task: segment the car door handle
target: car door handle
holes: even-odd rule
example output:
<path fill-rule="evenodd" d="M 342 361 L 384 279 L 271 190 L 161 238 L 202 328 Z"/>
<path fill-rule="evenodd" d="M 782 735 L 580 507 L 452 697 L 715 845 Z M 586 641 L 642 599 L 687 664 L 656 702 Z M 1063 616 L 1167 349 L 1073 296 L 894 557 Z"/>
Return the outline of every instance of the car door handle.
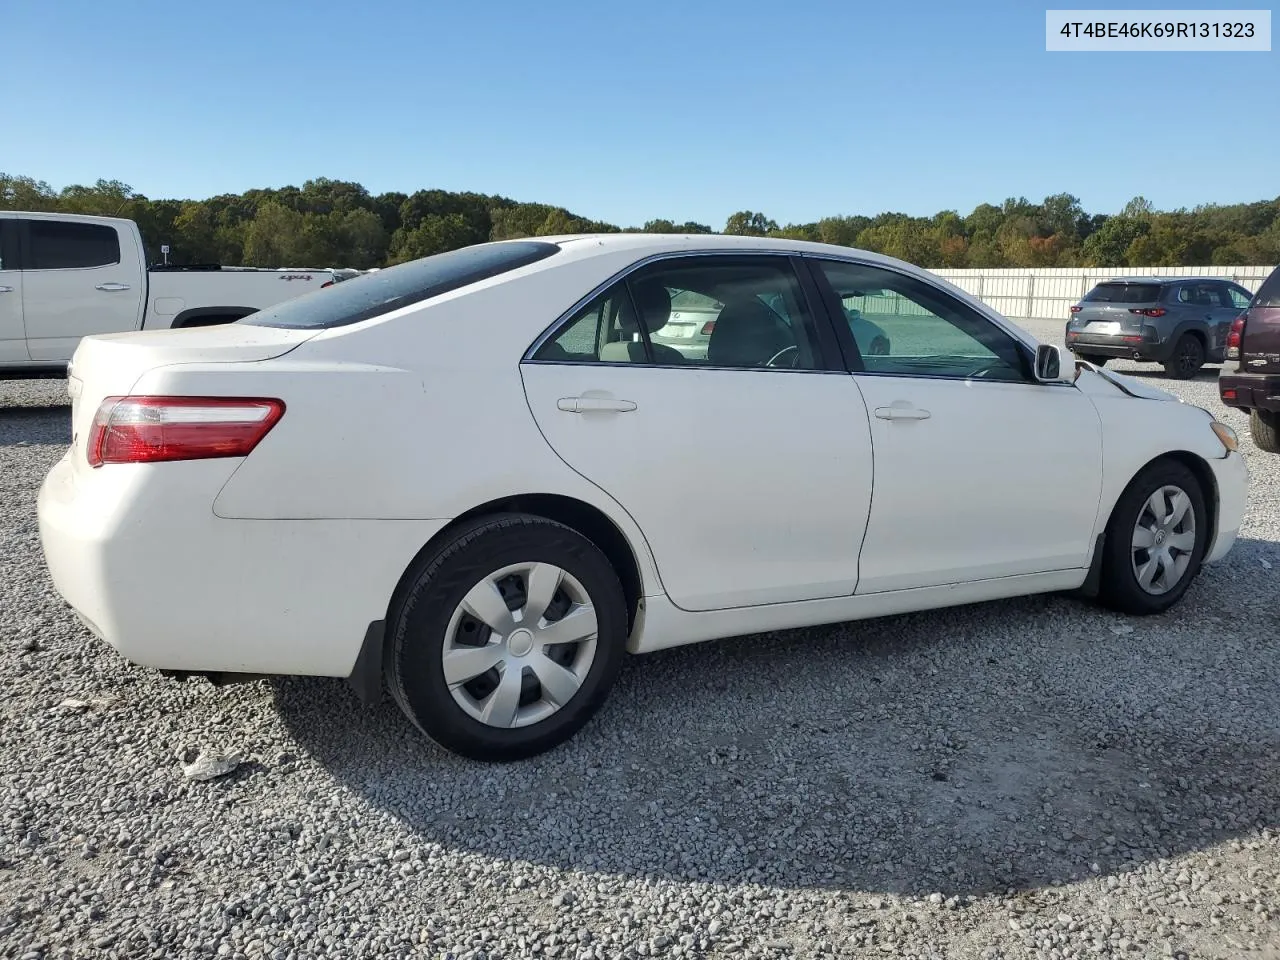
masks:
<path fill-rule="evenodd" d="M 637 404 L 631 401 L 600 397 L 581 396 L 558 399 L 557 404 L 559 410 L 572 413 L 603 412 L 629 412 L 637 409 Z"/>
<path fill-rule="evenodd" d="M 0 286 L 0 293 L 7 293 L 14 292 L 15 287 L 9 286 Z"/>
<path fill-rule="evenodd" d="M 98 284 L 95 289 L 106 292 L 114 292 L 125 291 L 131 288 L 128 284 L 113 282 L 105 282 L 107 283 Z"/>
<path fill-rule="evenodd" d="M 886 420 L 923 420 L 931 417 L 931 413 L 927 410 L 912 406 L 895 404 L 887 407 L 879 407 L 875 409 L 875 417 Z"/>

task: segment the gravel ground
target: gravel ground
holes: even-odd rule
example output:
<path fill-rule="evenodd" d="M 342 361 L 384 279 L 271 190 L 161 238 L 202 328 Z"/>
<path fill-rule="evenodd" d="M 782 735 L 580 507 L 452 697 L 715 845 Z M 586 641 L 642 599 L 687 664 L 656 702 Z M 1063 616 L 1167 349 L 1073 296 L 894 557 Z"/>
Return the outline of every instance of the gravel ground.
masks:
<path fill-rule="evenodd" d="M 1044 597 L 699 645 L 632 661 L 602 715 L 563 750 L 502 769 L 466 763 L 425 744 L 391 705 L 361 709 L 341 681 L 284 680 L 224 688 L 171 682 L 123 662 L 77 624 L 52 591 L 42 567 L 33 510 L 39 481 L 69 440 L 63 382 L 0 382 L 0 956 L 9 957 L 594 957 L 1280 957 L 1280 619 L 1280 459 L 1255 452 L 1239 414 L 1225 415 L 1245 436 L 1254 484 L 1242 540 L 1225 564 L 1206 570 L 1175 613 L 1132 622 L 1068 599 Z M 184 777 L 184 763 L 238 756 L 235 772 L 205 781 Z M 1173 388 L 1186 399 L 1218 410 L 1213 371 Z M 1028 326 L 1047 340 L 1057 324 Z"/>

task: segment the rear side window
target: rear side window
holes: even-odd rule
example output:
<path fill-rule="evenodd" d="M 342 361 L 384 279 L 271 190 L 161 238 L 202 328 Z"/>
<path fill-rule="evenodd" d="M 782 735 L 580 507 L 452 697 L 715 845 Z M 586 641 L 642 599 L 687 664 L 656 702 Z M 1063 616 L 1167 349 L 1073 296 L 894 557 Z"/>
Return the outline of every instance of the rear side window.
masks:
<path fill-rule="evenodd" d="M 1252 304 L 1253 307 L 1280 307 L 1280 266 L 1264 281 Z"/>
<path fill-rule="evenodd" d="M 43 220 L 32 220 L 28 222 L 29 249 L 25 269 L 34 270 L 88 268 L 118 264 L 121 258 L 119 238 L 116 229 L 107 225 Z"/>
<path fill-rule="evenodd" d="M 311 292 L 250 315 L 237 322 L 252 325 L 289 328 L 322 329 L 357 323 L 499 275 L 545 259 L 560 250 L 555 244 L 537 241 L 514 241 L 474 245 L 412 261 Z"/>
<path fill-rule="evenodd" d="M 1147 283 L 1099 283 L 1085 296 L 1084 301 L 1097 302 L 1130 303 L 1148 303 L 1158 301 L 1160 294 L 1160 285 Z"/>

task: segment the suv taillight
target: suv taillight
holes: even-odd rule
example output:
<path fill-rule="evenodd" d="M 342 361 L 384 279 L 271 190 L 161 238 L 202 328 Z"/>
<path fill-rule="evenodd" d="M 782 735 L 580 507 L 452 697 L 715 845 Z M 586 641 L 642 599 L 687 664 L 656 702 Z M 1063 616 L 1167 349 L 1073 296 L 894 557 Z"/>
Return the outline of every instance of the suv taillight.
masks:
<path fill-rule="evenodd" d="M 87 458 L 91 466 L 98 467 L 106 463 L 135 463 L 247 456 L 283 415 L 285 404 L 277 399 L 247 398 L 147 396 L 106 397 L 95 414 L 87 444 Z"/>
<path fill-rule="evenodd" d="M 1166 308 L 1129 308 L 1129 312 L 1149 317 L 1159 317 L 1165 315 L 1167 311 Z"/>
<path fill-rule="evenodd" d="M 1226 358 L 1239 360 L 1247 317 L 1247 313 L 1238 316 L 1233 320 L 1226 341 Z"/>
<path fill-rule="evenodd" d="M 1069 313 L 1074 314 L 1079 313 L 1083 308 L 1079 305 L 1073 305 L 1069 307 Z"/>

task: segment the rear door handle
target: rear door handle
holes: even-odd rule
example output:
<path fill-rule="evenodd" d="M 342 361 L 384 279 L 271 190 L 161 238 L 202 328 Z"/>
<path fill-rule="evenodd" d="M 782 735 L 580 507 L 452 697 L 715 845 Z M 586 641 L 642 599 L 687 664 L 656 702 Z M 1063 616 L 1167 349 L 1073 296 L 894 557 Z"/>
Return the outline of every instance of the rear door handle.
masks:
<path fill-rule="evenodd" d="M 129 284 L 114 282 L 105 282 L 107 283 L 98 284 L 95 289 L 106 292 L 115 292 L 130 290 Z"/>
<path fill-rule="evenodd" d="M 15 287 L 9 286 L 0 286 L 0 293 L 7 293 L 14 292 Z"/>
<path fill-rule="evenodd" d="M 931 413 L 927 410 L 904 404 L 896 404 L 886 407 L 879 407 L 875 409 L 875 417 L 886 420 L 923 420 L 931 417 Z"/>
<path fill-rule="evenodd" d="M 637 404 L 631 401 L 600 397 L 581 396 L 558 399 L 557 404 L 559 410 L 572 413 L 605 412 L 629 412 L 637 409 Z"/>

